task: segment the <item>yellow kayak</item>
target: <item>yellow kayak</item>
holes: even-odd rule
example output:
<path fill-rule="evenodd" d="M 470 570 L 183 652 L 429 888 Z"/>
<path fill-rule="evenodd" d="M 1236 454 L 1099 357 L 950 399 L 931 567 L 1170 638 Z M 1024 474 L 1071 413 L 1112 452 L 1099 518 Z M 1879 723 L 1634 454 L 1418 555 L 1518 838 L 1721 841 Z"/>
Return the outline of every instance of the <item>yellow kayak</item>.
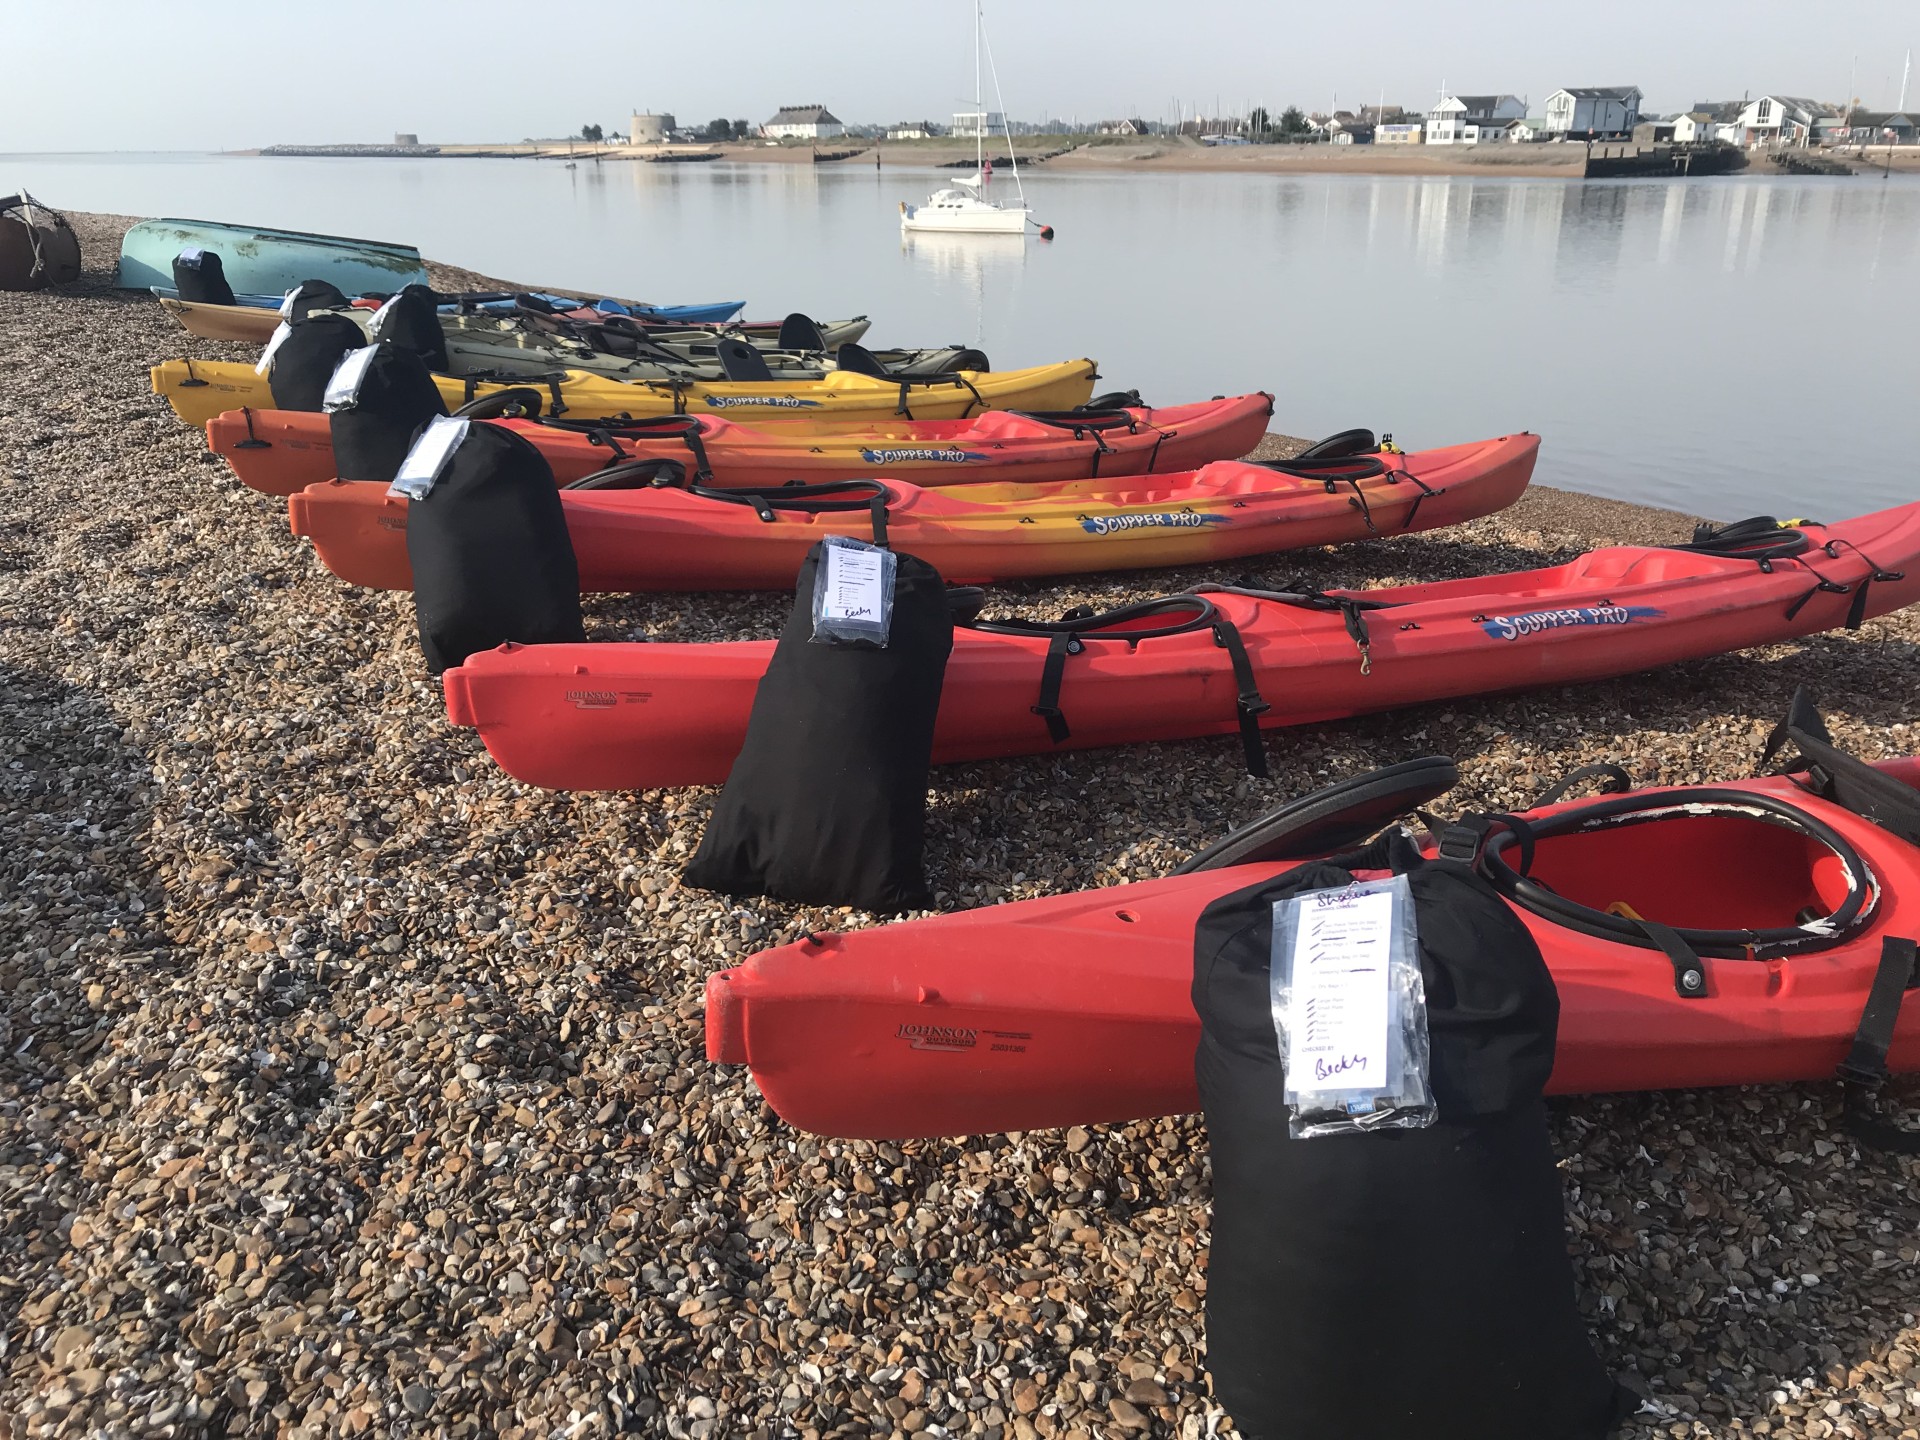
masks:
<path fill-rule="evenodd" d="M 674 414 L 721 414 L 738 418 L 812 420 L 962 419 L 987 410 L 1063 411 L 1085 403 L 1092 395 L 1098 364 L 1087 358 L 1011 371 L 964 371 L 931 379 L 893 380 L 836 370 L 817 380 L 778 382 L 717 382 L 619 381 L 573 369 L 541 380 L 523 379 L 512 385 L 435 376 L 449 410 L 509 389 L 535 390 L 541 397 L 543 413 L 582 419 L 627 415 L 635 418 Z M 173 360 L 151 368 L 152 391 L 166 398 L 182 421 L 198 426 L 231 409 L 275 409 L 268 379 L 246 364 Z"/>

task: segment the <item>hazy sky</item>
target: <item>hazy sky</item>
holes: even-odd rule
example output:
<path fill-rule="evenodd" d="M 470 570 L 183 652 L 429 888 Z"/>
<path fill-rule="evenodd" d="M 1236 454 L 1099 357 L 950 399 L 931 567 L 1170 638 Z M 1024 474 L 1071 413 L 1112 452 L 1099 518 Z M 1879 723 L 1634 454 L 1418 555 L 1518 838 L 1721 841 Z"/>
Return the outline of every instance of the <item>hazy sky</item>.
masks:
<path fill-rule="evenodd" d="M 9 0 L 0 106 L 0 151 L 245 148 L 276 142 L 383 141 L 404 130 L 430 141 L 493 141 L 569 134 L 588 122 L 624 128 L 631 109 L 668 110 L 686 124 L 723 116 L 765 121 L 780 104 L 821 102 L 849 122 L 946 117 L 972 93 L 967 0 L 711 0 L 671 4 L 648 0 L 565 6 L 504 0 L 247 0 L 69 0 L 63 4 Z M 1250 0 L 989 0 L 986 17 L 1008 110 L 1016 117 L 1172 117 L 1176 102 L 1239 114 L 1250 103 L 1316 109 L 1378 100 L 1423 108 L 1441 89 L 1526 95 L 1536 111 L 1548 92 L 1566 84 L 1639 84 L 1652 111 L 1766 91 L 1842 101 L 1857 57 L 1857 92 L 1870 107 L 1894 104 L 1905 50 L 1920 40 L 1920 7 L 1911 0 L 1869 0 L 1815 9 L 1800 0 L 1615 0 L 1601 10 L 1545 0 L 1479 0 L 1467 6 L 1395 1 L 1305 4 Z"/>

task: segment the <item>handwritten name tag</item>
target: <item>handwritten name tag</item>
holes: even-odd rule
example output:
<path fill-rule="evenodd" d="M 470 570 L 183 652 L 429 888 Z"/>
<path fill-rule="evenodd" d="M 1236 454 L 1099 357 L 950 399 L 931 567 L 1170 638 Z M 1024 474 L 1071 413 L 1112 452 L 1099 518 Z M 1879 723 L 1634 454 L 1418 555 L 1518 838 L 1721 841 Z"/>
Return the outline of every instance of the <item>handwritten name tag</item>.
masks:
<path fill-rule="evenodd" d="M 1290 998 L 1288 1091 L 1300 1094 L 1338 1090 L 1378 1090 L 1387 1086 L 1390 1012 L 1389 962 L 1394 902 L 1391 894 L 1329 891 L 1305 896 L 1294 941 Z"/>
<path fill-rule="evenodd" d="M 878 620 L 885 604 L 883 553 L 875 549 L 833 546 L 826 550 L 825 594 L 821 609 L 822 617 L 829 620 Z"/>

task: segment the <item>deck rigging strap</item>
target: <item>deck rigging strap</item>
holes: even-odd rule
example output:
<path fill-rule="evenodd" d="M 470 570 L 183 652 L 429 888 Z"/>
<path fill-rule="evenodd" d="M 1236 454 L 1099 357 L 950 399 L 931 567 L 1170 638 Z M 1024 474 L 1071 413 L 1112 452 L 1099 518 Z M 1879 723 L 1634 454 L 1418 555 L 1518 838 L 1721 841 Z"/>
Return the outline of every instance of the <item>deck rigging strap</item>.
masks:
<path fill-rule="evenodd" d="M 1822 716 L 1805 688 L 1797 688 L 1787 715 L 1769 735 L 1757 765 L 1763 769 L 1790 743 L 1799 751 L 1799 759 L 1781 767 L 1777 773 L 1805 777 L 1806 787 L 1815 795 L 1848 810 L 1909 843 L 1920 844 L 1920 792 L 1835 745 Z"/>
<path fill-rule="evenodd" d="M 975 620 L 970 628 L 993 633 L 1046 636 L 1048 643 L 1037 701 L 1029 710 L 1045 722 L 1052 742 L 1060 745 L 1072 734 L 1060 702 L 1068 656 L 1082 653 L 1088 642 L 1124 642 L 1132 646 L 1140 641 L 1209 629 L 1216 646 L 1227 651 L 1236 689 L 1236 714 L 1247 773 L 1262 779 L 1270 774 L 1257 718 L 1271 708 L 1259 692 L 1256 674 L 1238 627 L 1207 599 L 1191 592 L 1145 601 L 1101 613 L 1077 606 L 1055 621 L 1038 621 L 1019 617 L 997 620 Z M 1130 622 L 1160 615 L 1182 615 L 1163 624 L 1134 625 Z"/>
<path fill-rule="evenodd" d="M 1889 936 L 1884 939 L 1880 959 L 1849 1053 L 1836 1072 L 1843 1089 L 1844 1120 L 1848 1131 L 1869 1148 L 1905 1155 L 1920 1155 L 1920 1132 L 1904 1129 L 1878 1112 L 1876 1096 L 1888 1077 L 1887 1058 L 1904 999 L 1920 979 L 1915 970 L 1920 951 L 1913 939 Z"/>
<path fill-rule="evenodd" d="M 616 461 L 626 460 L 631 456 L 619 446 L 618 439 L 679 438 L 693 455 L 695 462 L 695 480 L 713 480 L 710 461 L 703 443 L 703 427 L 699 417 L 680 414 L 635 418 L 614 417 L 588 420 L 563 420 L 545 419 L 540 422 L 549 428 L 583 435 L 593 444 L 607 446 Z"/>
<path fill-rule="evenodd" d="M 1200 595 L 1221 593 L 1237 595 L 1304 608 L 1340 612 L 1345 629 L 1359 651 L 1362 675 L 1371 674 L 1371 635 L 1366 616 L 1369 611 L 1392 608 L 1396 602 L 1369 600 L 1359 596 L 1329 592 L 1304 583 L 1280 591 L 1229 585 L 1201 584 L 1186 593 Z"/>
<path fill-rule="evenodd" d="M 1871 585 L 1904 579 L 1904 573 L 1883 568 L 1851 541 L 1834 537 L 1817 544 L 1806 528 L 1824 529 L 1818 522 L 1804 519 L 1779 520 L 1771 516 L 1759 516 L 1717 527 L 1707 523 L 1696 526 L 1692 541 L 1661 547 L 1756 562 L 1763 572 L 1771 573 L 1777 560 L 1796 559 L 1816 578 L 1816 584 L 1789 604 L 1784 617 L 1791 621 L 1817 594 L 1852 594 L 1844 627 L 1856 631 L 1864 621 Z M 1812 563 L 1811 551 L 1839 561 L 1842 547 L 1852 550 L 1869 567 L 1867 575 L 1852 583 L 1839 582 L 1824 574 Z"/>
<path fill-rule="evenodd" d="M 808 484 L 792 483 L 778 487 L 742 488 L 719 488 L 694 484 L 686 486 L 687 493 L 709 499 L 753 507 L 759 519 L 769 524 L 777 520 L 780 509 L 812 514 L 869 510 L 873 544 L 888 548 L 888 506 L 893 494 L 884 482 L 867 478 Z"/>

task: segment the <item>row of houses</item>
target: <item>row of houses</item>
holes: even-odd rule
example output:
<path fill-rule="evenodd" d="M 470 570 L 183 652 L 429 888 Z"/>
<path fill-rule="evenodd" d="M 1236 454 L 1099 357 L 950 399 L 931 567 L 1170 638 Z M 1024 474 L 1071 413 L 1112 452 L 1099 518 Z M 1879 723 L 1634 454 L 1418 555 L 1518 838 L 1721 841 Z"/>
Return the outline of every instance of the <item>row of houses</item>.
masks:
<path fill-rule="evenodd" d="M 1879 111 L 1838 107 L 1801 97 L 1771 94 L 1752 100 L 1699 103 L 1672 120 L 1672 139 L 1678 142 L 1717 140 L 1745 147 L 1781 145 L 1850 145 L 1884 143 L 1914 144 L 1920 111 Z"/>
<path fill-rule="evenodd" d="M 1703 102 L 1670 119 L 1642 120 L 1642 92 L 1636 86 L 1588 86 L 1559 89 L 1546 97 L 1541 116 L 1529 116 L 1526 102 L 1511 94 L 1445 94 L 1423 116 L 1383 106 L 1311 117 L 1312 129 L 1336 144 L 1368 143 L 1441 145 L 1579 140 L 1697 143 L 1717 140 L 1740 146 L 1914 144 L 1920 112 L 1845 110 L 1801 97 L 1773 94 L 1738 101 Z M 849 128 L 821 104 L 785 106 L 758 130 L 765 139 L 821 140 L 845 136 Z M 1007 123 L 999 111 L 954 112 L 947 127 L 928 120 L 908 121 L 884 130 L 888 140 L 912 140 L 947 135 L 966 138 L 1002 133 Z M 652 144 L 679 137 L 672 115 L 635 113 L 630 136 L 633 144 Z M 1150 128 L 1145 120 L 1129 119 L 1100 125 L 1098 133 L 1143 134 Z M 1225 144 L 1241 138 L 1233 134 L 1201 133 L 1202 141 Z"/>
<path fill-rule="evenodd" d="M 1595 86 L 1561 88 L 1547 97 L 1542 116 L 1528 116 L 1526 102 L 1511 94 L 1444 94 L 1423 116 L 1385 107 L 1367 107 L 1357 112 L 1339 111 L 1328 117 L 1315 117 L 1315 127 L 1335 143 L 1430 144 L 1443 145 L 1576 139 L 1622 139 L 1630 137 L 1639 123 L 1643 93 L 1635 86 Z"/>
<path fill-rule="evenodd" d="M 1422 117 L 1386 106 L 1314 118 L 1315 128 L 1335 143 L 1466 144 L 1576 140 L 1696 143 L 1719 141 L 1743 147 L 1787 145 L 1914 144 L 1920 112 L 1849 111 L 1800 97 L 1773 94 L 1729 102 L 1702 102 L 1667 120 L 1642 119 L 1642 92 L 1634 86 L 1568 87 L 1546 97 L 1543 116 L 1528 116 L 1526 102 L 1510 94 L 1445 95 Z"/>

